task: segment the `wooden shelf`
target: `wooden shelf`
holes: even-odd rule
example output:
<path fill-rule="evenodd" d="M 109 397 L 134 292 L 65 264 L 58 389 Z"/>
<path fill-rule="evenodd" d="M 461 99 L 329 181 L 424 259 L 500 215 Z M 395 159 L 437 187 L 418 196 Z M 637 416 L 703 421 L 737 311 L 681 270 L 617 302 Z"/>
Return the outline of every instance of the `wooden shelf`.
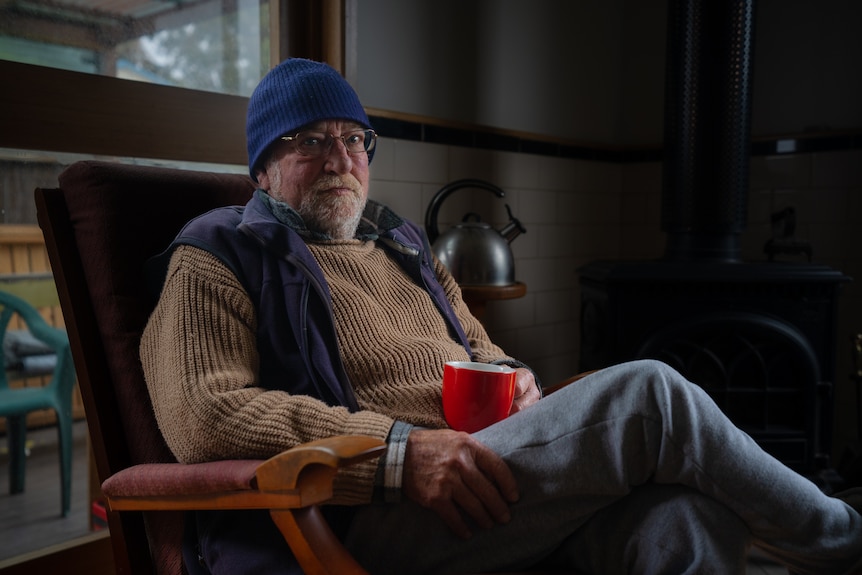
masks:
<path fill-rule="evenodd" d="M 516 282 L 512 284 L 503 286 L 483 286 L 467 285 L 461 286 L 462 295 L 464 299 L 474 316 L 483 321 L 488 301 L 497 300 L 517 299 L 523 297 L 526 293 L 526 284 L 520 282 Z"/>

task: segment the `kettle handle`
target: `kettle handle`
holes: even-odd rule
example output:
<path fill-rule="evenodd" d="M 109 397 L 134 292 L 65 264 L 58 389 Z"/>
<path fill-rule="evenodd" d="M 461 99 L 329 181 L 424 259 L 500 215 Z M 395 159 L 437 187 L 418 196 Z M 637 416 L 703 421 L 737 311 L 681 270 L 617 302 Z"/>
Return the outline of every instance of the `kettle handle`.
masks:
<path fill-rule="evenodd" d="M 426 210 L 425 219 L 425 227 L 430 243 L 433 243 L 439 235 L 437 221 L 439 208 L 445 198 L 455 191 L 462 188 L 478 188 L 486 190 L 501 198 L 505 197 L 505 192 L 500 188 L 495 185 L 485 181 L 477 179 L 460 179 L 447 184 L 438 191 L 432 199 Z"/>

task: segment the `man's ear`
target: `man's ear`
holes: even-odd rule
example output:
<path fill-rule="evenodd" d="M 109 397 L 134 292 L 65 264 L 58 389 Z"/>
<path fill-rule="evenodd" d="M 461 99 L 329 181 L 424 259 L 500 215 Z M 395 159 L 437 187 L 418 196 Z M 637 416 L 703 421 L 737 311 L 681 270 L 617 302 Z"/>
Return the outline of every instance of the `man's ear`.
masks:
<path fill-rule="evenodd" d="M 268 192 L 270 188 L 270 182 L 266 171 L 260 169 L 256 171 L 256 178 L 258 183 L 258 187 Z"/>

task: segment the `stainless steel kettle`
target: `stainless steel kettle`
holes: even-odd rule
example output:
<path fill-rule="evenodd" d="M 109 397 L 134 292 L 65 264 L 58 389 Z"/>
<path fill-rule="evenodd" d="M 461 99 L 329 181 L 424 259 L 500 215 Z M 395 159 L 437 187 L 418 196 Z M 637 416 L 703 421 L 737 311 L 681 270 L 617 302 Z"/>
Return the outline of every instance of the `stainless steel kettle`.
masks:
<path fill-rule="evenodd" d="M 451 193 L 464 188 L 477 188 L 487 190 L 502 199 L 505 195 L 503 190 L 488 182 L 476 179 L 463 179 L 449 183 L 437 192 L 429 204 L 425 216 L 425 227 L 434 253 L 449 270 L 459 285 L 480 286 L 507 286 L 515 283 L 514 258 L 509 244 L 519 235 L 526 232 L 520 221 L 513 217 L 510 207 L 506 205 L 510 220 L 499 232 L 483 221 L 477 214 L 470 212 L 463 217 L 463 221 L 453 226 L 441 235 L 438 230 L 437 219 L 440 205 Z"/>

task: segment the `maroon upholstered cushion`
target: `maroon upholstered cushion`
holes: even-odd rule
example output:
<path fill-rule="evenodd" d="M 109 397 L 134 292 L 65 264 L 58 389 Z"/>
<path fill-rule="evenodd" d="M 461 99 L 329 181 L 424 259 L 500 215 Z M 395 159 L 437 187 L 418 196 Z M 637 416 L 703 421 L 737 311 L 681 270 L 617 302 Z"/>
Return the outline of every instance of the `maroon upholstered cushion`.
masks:
<path fill-rule="evenodd" d="M 246 175 L 219 174 L 98 162 L 79 162 L 71 166 L 60 175 L 59 179 L 75 229 L 76 238 L 111 374 L 130 452 L 131 464 L 173 461 L 158 431 L 143 378 L 138 352 L 140 336 L 151 311 L 152 297 L 148 292 L 144 274 L 144 264 L 148 259 L 164 250 L 184 224 L 193 217 L 219 206 L 246 203 L 255 187 Z"/>
<path fill-rule="evenodd" d="M 101 391 L 112 391 L 116 400 L 103 403 L 116 406 L 123 429 L 103 428 L 101 432 L 122 434 L 128 450 L 123 460 L 109 462 L 111 473 L 132 464 L 175 461 L 159 433 L 146 387 L 138 354 L 139 341 L 154 301 L 145 281 L 144 264 L 151 257 L 163 251 L 186 222 L 195 216 L 220 206 L 246 204 L 255 187 L 247 175 L 219 174 L 88 161 L 73 164 L 60 175 L 59 182 L 69 213 L 99 333 L 98 341 L 81 342 L 97 357 L 104 357 L 111 385 Z M 156 572 L 163 574 L 183 574 L 180 544 L 183 530 L 182 513 L 147 513 L 144 517 L 150 552 Z M 99 421 L 117 420 L 100 413 Z"/>
<path fill-rule="evenodd" d="M 133 466 L 113 475 L 102 484 L 102 491 L 110 497 L 133 496 L 174 496 L 251 490 L 254 485 L 256 468 L 263 462 L 259 460 L 223 460 L 188 465 L 167 463 L 159 464 L 144 464 Z"/>

